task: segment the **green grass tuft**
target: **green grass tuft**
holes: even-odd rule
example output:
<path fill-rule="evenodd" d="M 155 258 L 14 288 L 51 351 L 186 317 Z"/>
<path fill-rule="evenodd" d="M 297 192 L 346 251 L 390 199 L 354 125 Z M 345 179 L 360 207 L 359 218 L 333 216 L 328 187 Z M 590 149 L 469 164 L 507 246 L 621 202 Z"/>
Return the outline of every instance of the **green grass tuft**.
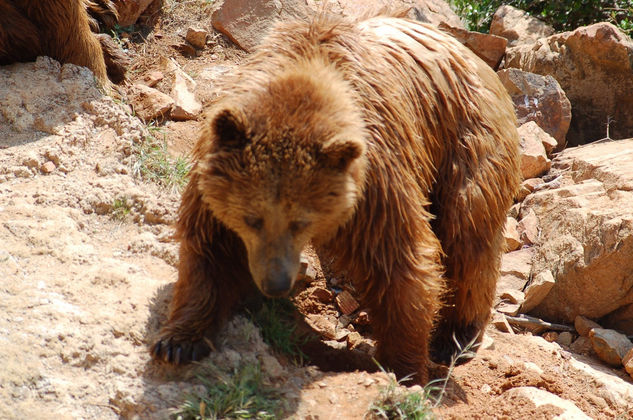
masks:
<path fill-rule="evenodd" d="M 191 167 L 189 160 L 183 157 L 173 158 L 169 155 L 167 148 L 166 141 L 157 139 L 153 133 L 161 131 L 160 129 L 149 126 L 150 134 L 141 142 L 135 145 L 134 149 L 137 159 L 133 166 L 133 174 L 140 177 L 145 180 L 153 182 L 168 189 L 179 191 L 186 185 Z"/>
<path fill-rule="evenodd" d="M 113 220 L 122 221 L 130 214 L 131 210 L 131 206 L 126 197 L 122 197 L 114 200 L 112 207 L 111 217 Z"/>
<path fill-rule="evenodd" d="M 452 360 L 448 368 L 447 375 L 443 378 L 433 380 L 427 383 L 420 392 L 409 391 L 400 386 L 411 379 L 407 376 L 398 381 L 391 377 L 389 384 L 381 389 L 378 397 L 370 407 L 367 417 L 371 419 L 385 419 L 412 420 L 435 419 L 436 417 L 432 410 L 440 405 L 445 395 L 448 382 L 459 360 L 463 358 L 474 358 L 475 339 L 462 348 Z M 379 369 L 386 373 L 382 366 L 377 362 Z"/>
<path fill-rule="evenodd" d="M 280 353 L 288 356 L 297 363 L 301 365 L 308 359 L 301 349 L 301 346 L 307 342 L 308 337 L 297 332 L 294 315 L 295 311 L 294 305 L 288 299 L 266 299 L 263 304 L 260 310 L 250 315 L 253 322 L 259 329 L 262 335 L 263 340 L 275 350 Z"/>
<path fill-rule="evenodd" d="M 191 419 L 202 420 L 212 420 L 229 418 L 234 419 L 275 419 L 280 413 L 281 406 L 279 392 L 264 383 L 259 365 L 246 365 L 239 368 L 231 375 L 224 374 L 215 367 L 208 365 L 208 371 L 197 376 L 206 388 L 206 394 L 202 396 L 189 396 L 184 404 L 174 411 L 175 418 L 185 420 Z"/>

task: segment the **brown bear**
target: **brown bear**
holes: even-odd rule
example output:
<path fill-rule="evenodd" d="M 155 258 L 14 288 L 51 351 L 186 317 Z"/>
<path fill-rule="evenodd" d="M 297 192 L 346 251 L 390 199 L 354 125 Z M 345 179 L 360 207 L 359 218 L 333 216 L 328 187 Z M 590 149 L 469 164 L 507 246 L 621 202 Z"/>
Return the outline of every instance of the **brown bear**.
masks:
<path fill-rule="evenodd" d="M 169 318 L 151 350 L 154 358 L 177 364 L 198 360 L 210 352 L 208 334 L 216 332 L 238 304 L 250 294 L 253 282 L 267 297 L 288 294 L 299 269 L 300 253 L 309 242 L 334 259 L 334 269 L 343 270 L 359 292 L 364 306 L 370 308 L 373 332 L 378 342 L 377 359 L 400 376 L 414 374 L 418 382 L 426 382 L 430 347 L 435 360 L 447 363 L 459 347 L 479 337 L 489 318 L 502 251 L 505 216 L 519 184 L 518 139 L 512 103 L 494 72 L 458 41 L 430 26 L 405 19 L 377 17 L 355 22 L 320 15 L 309 22 L 298 21 L 278 25 L 254 53 L 223 86 L 221 95 L 213 107 L 194 150 L 196 162 L 181 203 L 176 235 L 180 242 L 180 266 Z"/>
<path fill-rule="evenodd" d="M 108 71 L 113 81 L 117 83 L 123 80 L 125 69 L 125 58 L 107 36 L 97 36 L 90 31 L 91 19 L 87 11 L 87 6 L 97 13 L 103 13 L 111 21 L 116 10 L 109 0 L 100 0 L 99 4 L 81 0 L 0 0 L 0 65 L 23 61 L 31 61 L 41 55 L 47 55 L 63 63 L 70 63 L 88 67 L 102 84 L 108 84 Z M 109 66 L 105 67 L 108 59 Z"/>

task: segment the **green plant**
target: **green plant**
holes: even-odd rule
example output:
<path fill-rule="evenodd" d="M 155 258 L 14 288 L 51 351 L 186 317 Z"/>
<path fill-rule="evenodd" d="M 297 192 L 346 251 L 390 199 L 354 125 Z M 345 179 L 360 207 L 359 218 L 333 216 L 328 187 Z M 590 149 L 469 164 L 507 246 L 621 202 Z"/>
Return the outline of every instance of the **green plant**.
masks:
<path fill-rule="evenodd" d="M 410 381 L 410 376 L 405 377 L 398 381 L 392 375 L 388 384 L 380 390 L 379 396 L 371 405 L 367 417 L 375 419 L 421 420 L 423 419 L 435 419 L 432 409 L 439 406 L 444 397 L 449 380 L 459 359 L 475 357 L 472 350 L 475 346 L 475 339 L 460 350 L 452 359 L 445 377 L 430 381 L 419 391 L 408 391 L 400 386 L 404 383 Z M 376 362 L 381 371 L 386 373 L 382 366 Z"/>
<path fill-rule="evenodd" d="M 631 19 L 633 8 L 633 0 L 505 0 L 484 0 L 480 1 L 466 0 L 450 0 L 451 6 L 466 22 L 469 29 L 486 33 L 489 29 L 493 14 L 503 3 L 523 10 L 553 26 L 558 31 L 572 30 L 580 26 L 602 21 L 609 21 L 618 26 L 626 33 L 631 34 L 633 23 Z"/>
<path fill-rule="evenodd" d="M 180 190 L 186 185 L 191 164 L 187 158 L 181 157 L 173 158 L 169 155 L 164 137 L 162 141 L 156 138 L 155 133 L 160 132 L 160 128 L 150 125 L 148 128 L 150 135 L 145 137 L 144 141 L 135 144 L 134 151 L 137 157 L 136 161 L 133 166 L 133 174 L 147 180 L 155 183 L 169 189 Z"/>
<path fill-rule="evenodd" d="M 232 375 L 223 374 L 217 367 L 208 364 L 204 373 L 197 375 L 207 391 L 201 396 L 189 396 L 185 402 L 174 413 L 177 419 L 213 420 L 226 418 L 249 419 L 274 419 L 280 412 L 280 396 L 278 391 L 264 383 L 259 365 L 245 365 L 234 371 Z"/>
<path fill-rule="evenodd" d="M 385 419 L 409 419 L 418 420 L 435 418 L 432 409 L 431 397 L 432 387 L 425 387 L 422 392 L 415 392 L 405 391 L 400 386 L 404 380 L 398 381 L 391 377 L 389 384 L 380 390 L 379 398 L 372 403 L 368 415 L 369 418 Z"/>
<path fill-rule="evenodd" d="M 112 206 L 111 218 L 114 220 L 123 221 L 130 212 L 131 210 L 131 206 L 128 202 L 126 197 L 122 197 L 114 200 Z"/>
<path fill-rule="evenodd" d="M 260 309 L 256 312 L 251 314 L 251 318 L 253 322 L 259 329 L 262 335 L 263 340 L 275 350 L 290 357 L 298 364 L 302 364 L 307 358 L 300 347 L 307 342 L 308 337 L 297 332 L 294 316 L 295 310 L 293 305 L 288 299 L 266 299 Z"/>

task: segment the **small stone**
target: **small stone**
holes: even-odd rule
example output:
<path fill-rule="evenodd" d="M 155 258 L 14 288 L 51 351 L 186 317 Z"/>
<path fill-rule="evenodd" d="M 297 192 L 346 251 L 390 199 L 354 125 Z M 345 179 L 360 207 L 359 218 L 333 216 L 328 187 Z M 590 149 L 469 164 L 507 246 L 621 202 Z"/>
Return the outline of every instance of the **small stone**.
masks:
<path fill-rule="evenodd" d="M 42 173 L 47 174 L 51 173 L 56 169 L 56 165 L 51 161 L 48 161 L 42 165 L 40 169 Z"/>
<path fill-rule="evenodd" d="M 627 373 L 632 377 L 633 377 L 633 349 L 632 349 L 627 352 L 627 353 L 622 360 L 622 362 Z"/>
<path fill-rule="evenodd" d="M 499 331 L 514 334 L 513 330 L 507 321 L 504 315 L 500 313 L 496 312 L 495 312 L 492 319 L 491 324 L 495 326 Z"/>
<path fill-rule="evenodd" d="M 323 303 L 327 303 L 331 302 L 334 295 L 331 291 L 325 288 L 317 286 L 311 290 L 310 295 L 313 298 Z"/>
<path fill-rule="evenodd" d="M 542 142 L 538 136 L 531 130 L 533 124 L 526 123 L 518 128 L 520 139 L 520 158 L 521 172 L 524 179 L 539 177 L 550 169 L 551 161 L 547 158 L 547 154 Z"/>
<path fill-rule="evenodd" d="M 306 260 L 302 257 L 300 261 L 300 265 L 298 274 L 297 275 L 297 281 L 301 281 L 305 280 L 305 277 L 306 271 L 308 267 L 308 261 Z"/>
<path fill-rule="evenodd" d="M 193 27 L 189 27 L 186 34 L 185 38 L 187 42 L 188 42 L 196 48 L 198 49 L 202 49 L 206 46 L 207 33 L 205 30 L 198 28 Z"/>
<path fill-rule="evenodd" d="M 553 331 L 546 331 L 542 336 L 545 340 L 551 343 L 555 342 L 558 338 L 559 334 L 557 332 Z"/>
<path fill-rule="evenodd" d="M 519 312 L 521 305 L 519 304 L 515 304 L 503 302 L 501 302 L 496 306 L 496 310 L 501 313 L 504 314 L 511 316 L 516 316 Z"/>
<path fill-rule="evenodd" d="M 522 291 L 518 290 L 514 290 L 510 289 L 511 290 L 507 290 L 503 291 L 500 297 L 511 304 L 520 304 L 524 301 L 525 297 L 524 293 Z"/>
<path fill-rule="evenodd" d="M 183 56 L 191 58 L 192 57 L 196 57 L 198 53 L 198 51 L 192 45 L 183 42 L 183 43 L 176 44 L 172 45 L 173 48 L 180 52 Z"/>
<path fill-rule="evenodd" d="M 142 84 L 133 85 L 128 98 L 132 107 L 137 115 L 146 123 L 156 119 L 162 119 L 169 115 L 174 101 L 171 97 L 157 90 Z"/>
<path fill-rule="evenodd" d="M 195 97 L 194 91 L 196 86 L 195 82 L 181 70 L 177 70 L 175 73 L 174 82 L 172 87 L 171 96 L 174 100 L 174 104 L 171 111 L 171 118 L 175 120 L 188 120 L 195 119 L 202 109 L 202 105 Z"/>
<path fill-rule="evenodd" d="M 536 364 L 532 362 L 524 362 L 523 364 L 525 369 L 536 373 L 540 375 L 544 373 L 542 369 Z"/>
<path fill-rule="evenodd" d="M 534 192 L 535 190 L 538 186 L 543 184 L 544 182 L 542 178 L 527 178 L 529 179 L 525 179 L 522 183 L 522 186 L 525 186 L 526 189 L 531 192 Z"/>
<path fill-rule="evenodd" d="M 537 216 L 533 209 L 530 209 L 526 215 L 519 222 L 517 228 L 520 234 L 520 238 L 523 245 L 532 245 L 537 243 L 539 235 L 539 221 Z"/>
<path fill-rule="evenodd" d="M 143 76 L 142 80 L 141 78 L 142 83 L 149 87 L 154 87 L 164 78 L 164 74 L 162 72 L 158 71 L 151 71 Z"/>
<path fill-rule="evenodd" d="M 490 394 L 492 391 L 492 389 L 490 385 L 489 384 L 485 384 L 481 386 L 480 391 L 485 394 Z"/>
<path fill-rule="evenodd" d="M 348 348 L 353 349 L 361 343 L 363 339 L 361 335 L 357 332 L 351 332 L 351 333 L 347 335 L 347 340 Z"/>
<path fill-rule="evenodd" d="M 517 249 L 521 246 L 520 236 L 517 228 L 518 222 L 512 217 L 507 217 L 505 227 L 504 233 L 504 237 L 506 242 L 506 247 L 505 251 L 508 252 L 513 251 Z"/>
<path fill-rule="evenodd" d="M 373 357 L 376 353 L 377 348 L 376 347 L 375 343 L 367 339 L 363 339 L 354 349 L 362 352 L 368 355 Z"/>
<path fill-rule="evenodd" d="M 480 344 L 479 345 L 479 349 L 484 350 L 494 350 L 495 346 L 493 338 L 488 335 L 488 334 L 484 333 L 484 335 Z"/>
<path fill-rule="evenodd" d="M 308 283 L 314 282 L 317 277 L 316 271 L 315 268 L 310 265 L 309 265 L 306 270 L 305 273 L 305 281 Z"/>
<path fill-rule="evenodd" d="M 633 344 L 625 335 L 621 334 L 614 330 L 598 328 L 594 328 L 590 330 L 589 335 L 594 350 L 600 359 L 613 366 L 621 366 L 622 360 L 633 347 Z"/>
<path fill-rule="evenodd" d="M 571 345 L 573 338 L 572 334 L 569 332 L 565 331 L 560 333 L 556 341 L 559 345 L 568 347 Z"/>
<path fill-rule="evenodd" d="M 593 349 L 592 346 L 591 341 L 588 337 L 584 336 L 580 336 L 569 346 L 571 351 L 578 354 L 588 355 L 592 353 Z"/>
<path fill-rule="evenodd" d="M 344 290 L 336 296 L 336 302 L 340 310 L 343 314 L 348 315 L 358 309 L 360 305 L 348 291 Z"/>
<path fill-rule="evenodd" d="M 525 299 L 521 307 L 521 312 L 526 313 L 530 311 L 542 302 L 552 289 L 555 283 L 553 276 L 550 270 L 545 270 L 535 276 L 525 290 Z"/>
<path fill-rule="evenodd" d="M 343 350 L 347 349 L 347 344 L 345 341 L 341 342 L 338 338 L 335 340 L 324 340 L 323 343 L 337 350 Z"/>
<path fill-rule="evenodd" d="M 335 324 L 329 321 L 325 316 L 317 314 L 308 314 L 305 319 L 308 324 L 311 327 L 320 334 L 327 338 L 332 340 L 336 338 L 336 329 Z"/>
<path fill-rule="evenodd" d="M 370 324 L 370 320 L 369 315 L 367 311 L 360 311 L 357 316 L 354 322 L 357 325 L 365 326 Z"/>
<path fill-rule="evenodd" d="M 574 326 L 576 330 L 580 335 L 585 337 L 589 336 L 590 331 L 594 328 L 603 328 L 599 324 L 581 315 L 577 315 L 574 321 Z"/>

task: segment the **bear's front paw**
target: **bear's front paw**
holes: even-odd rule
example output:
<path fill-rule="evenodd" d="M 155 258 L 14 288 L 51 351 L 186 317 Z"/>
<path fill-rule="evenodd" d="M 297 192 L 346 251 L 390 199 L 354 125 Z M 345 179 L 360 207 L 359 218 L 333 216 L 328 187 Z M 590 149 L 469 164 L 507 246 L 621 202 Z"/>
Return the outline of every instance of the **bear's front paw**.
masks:
<path fill-rule="evenodd" d="M 209 344 L 204 339 L 195 341 L 180 341 L 176 340 L 171 337 L 166 336 L 158 340 L 151 348 L 150 353 L 155 360 L 177 365 L 183 365 L 194 361 L 198 361 L 210 354 L 211 348 Z"/>

